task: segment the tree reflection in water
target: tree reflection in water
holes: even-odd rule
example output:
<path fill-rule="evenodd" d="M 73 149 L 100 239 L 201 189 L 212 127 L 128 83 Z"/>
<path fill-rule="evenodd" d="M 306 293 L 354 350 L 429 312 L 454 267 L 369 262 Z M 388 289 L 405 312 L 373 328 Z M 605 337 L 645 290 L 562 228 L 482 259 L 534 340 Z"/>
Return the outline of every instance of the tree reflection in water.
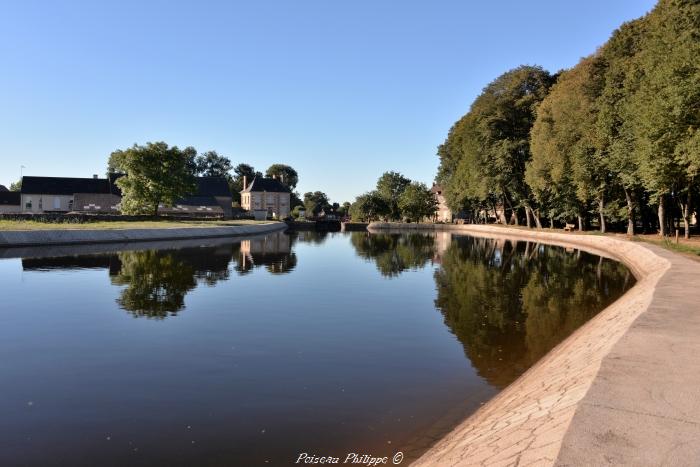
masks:
<path fill-rule="evenodd" d="M 502 388 L 509 384 L 566 337 L 630 288 L 635 281 L 628 269 L 622 264 L 577 250 L 548 246 L 527 242 L 496 241 L 471 237 L 454 237 L 452 242 L 442 255 L 442 267 L 434 273 L 437 290 L 436 306 L 441 312 L 449 329 L 456 335 L 464 347 L 467 356 L 479 373 L 493 385 Z"/>
<path fill-rule="evenodd" d="M 184 307 L 184 296 L 197 286 L 194 267 L 181 257 L 182 252 L 152 250 L 154 251 L 130 251 L 119 253 L 118 256 L 121 266 L 118 273 L 111 278 L 113 285 L 126 286 L 122 291 L 117 301 L 120 307 L 138 317 L 157 318 L 161 319 L 175 314 Z"/>
<path fill-rule="evenodd" d="M 449 329 L 461 342 L 467 356 L 482 377 L 494 386 L 502 388 L 508 385 L 550 350 L 593 316 L 615 300 L 634 284 L 634 278 L 626 267 L 619 263 L 577 250 L 549 246 L 528 242 L 516 242 L 452 235 L 446 232 L 386 234 L 352 233 L 351 241 L 359 257 L 373 260 L 382 275 L 393 278 L 408 269 L 421 268 L 429 262 L 442 265 L 434 273 L 437 292 L 435 303 Z"/>
<path fill-rule="evenodd" d="M 112 285 L 123 287 L 117 300 L 119 306 L 136 317 L 160 319 L 175 315 L 185 307 L 185 296 L 199 285 L 214 286 L 220 281 L 229 280 L 233 268 L 240 275 L 247 274 L 256 268 L 263 267 L 271 274 L 289 273 L 297 264 L 296 254 L 292 251 L 293 237 L 279 232 L 274 234 L 235 243 L 221 243 L 216 245 L 154 250 L 132 250 L 109 254 L 96 254 L 41 258 L 22 259 L 23 270 L 46 271 L 61 269 L 108 269 Z"/>
<path fill-rule="evenodd" d="M 383 276 L 394 277 L 408 269 L 417 269 L 424 266 L 436 256 L 436 243 L 433 236 L 419 233 L 399 234 L 395 233 L 385 234 L 371 234 L 364 232 L 352 232 L 351 237 L 351 242 L 355 249 L 357 255 L 368 260 L 374 260 L 378 269 Z"/>

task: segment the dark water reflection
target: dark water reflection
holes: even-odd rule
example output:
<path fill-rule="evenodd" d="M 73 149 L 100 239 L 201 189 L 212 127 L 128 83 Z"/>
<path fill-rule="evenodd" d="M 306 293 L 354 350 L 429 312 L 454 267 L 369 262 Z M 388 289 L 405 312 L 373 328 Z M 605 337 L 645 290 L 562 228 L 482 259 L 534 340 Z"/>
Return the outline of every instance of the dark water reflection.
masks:
<path fill-rule="evenodd" d="M 591 254 L 533 243 L 498 241 L 447 234 L 300 233 L 263 236 L 239 241 L 211 240 L 115 247 L 104 246 L 63 248 L 61 256 L 46 256 L 47 250 L 23 250 L 24 258 L 0 261 L 3 304 L 0 319 L 0 465 L 291 465 L 301 452 L 344 457 L 349 451 L 389 457 L 402 450 L 408 463 L 457 422 L 520 375 L 550 349 L 632 286 L 635 280 L 623 265 Z"/>

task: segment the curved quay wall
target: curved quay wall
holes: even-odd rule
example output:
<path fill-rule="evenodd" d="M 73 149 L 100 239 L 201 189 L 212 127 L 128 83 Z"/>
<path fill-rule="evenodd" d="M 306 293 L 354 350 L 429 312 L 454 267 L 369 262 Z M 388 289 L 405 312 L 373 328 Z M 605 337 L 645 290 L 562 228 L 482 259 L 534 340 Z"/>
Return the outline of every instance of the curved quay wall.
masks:
<path fill-rule="evenodd" d="M 634 287 L 567 338 L 518 379 L 458 426 L 415 462 L 415 466 L 520 465 L 696 465 L 700 456 L 700 302 L 700 263 L 655 246 L 607 236 L 583 235 L 482 225 L 404 224 L 371 223 L 369 231 L 402 229 L 451 231 L 476 236 L 531 241 L 578 248 L 621 261 L 632 270 L 638 280 Z"/>
<path fill-rule="evenodd" d="M 68 229 L 13 231 L 0 231 L 0 248 L 13 247 L 107 243 L 117 243 L 206 238 L 252 235 L 281 231 L 287 228 L 286 223 L 274 223 L 231 226 L 148 229 L 72 230 Z"/>

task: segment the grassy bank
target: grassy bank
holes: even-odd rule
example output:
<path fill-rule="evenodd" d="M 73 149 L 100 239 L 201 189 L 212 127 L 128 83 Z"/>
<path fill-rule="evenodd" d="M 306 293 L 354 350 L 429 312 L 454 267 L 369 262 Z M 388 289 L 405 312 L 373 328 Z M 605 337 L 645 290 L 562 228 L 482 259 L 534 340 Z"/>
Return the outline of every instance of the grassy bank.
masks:
<path fill-rule="evenodd" d="M 696 258 L 700 257 L 700 238 L 696 237 L 692 237 L 689 239 L 680 238 L 677 244 L 674 237 L 670 237 L 663 239 L 656 235 L 636 235 L 633 239 L 637 241 L 641 241 L 657 245 L 666 249 L 687 255 L 690 255 Z"/>
<path fill-rule="evenodd" d="M 191 228 L 248 225 L 252 225 L 264 223 L 273 221 L 237 220 L 205 221 L 192 220 L 184 221 L 175 221 L 164 219 L 165 220 L 145 221 L 101 221 L 82 223 L 62 223 L 40 222 L 28 220 L 0 220 L 0 231 L 44 230 L 109 230 L 120 229 Z"/>

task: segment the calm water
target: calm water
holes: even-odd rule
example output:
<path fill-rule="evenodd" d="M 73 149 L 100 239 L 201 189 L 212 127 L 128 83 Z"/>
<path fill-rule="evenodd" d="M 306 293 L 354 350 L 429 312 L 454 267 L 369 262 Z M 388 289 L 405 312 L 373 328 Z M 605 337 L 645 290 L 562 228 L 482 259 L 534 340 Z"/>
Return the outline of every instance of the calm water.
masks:
<path fill-rule="evenodd" d="M 403 451 L 407 463 L 463 418 L 511 382 L 560 341 L 632 286 L 635 279 L 623 265 L 583 252 L 531 243 L 495 241 L 442 233 L 433 235 L 283 233 L 242 241 L 208 240 L 156 245 L 74 247 L 57 249 L 23 250 L 24 259 L 0 259 L 0 465 L 158 465 L 247 466 L 292 464 L 302 452 L 343 458 L 350 452 L 383 456 Z"/>

